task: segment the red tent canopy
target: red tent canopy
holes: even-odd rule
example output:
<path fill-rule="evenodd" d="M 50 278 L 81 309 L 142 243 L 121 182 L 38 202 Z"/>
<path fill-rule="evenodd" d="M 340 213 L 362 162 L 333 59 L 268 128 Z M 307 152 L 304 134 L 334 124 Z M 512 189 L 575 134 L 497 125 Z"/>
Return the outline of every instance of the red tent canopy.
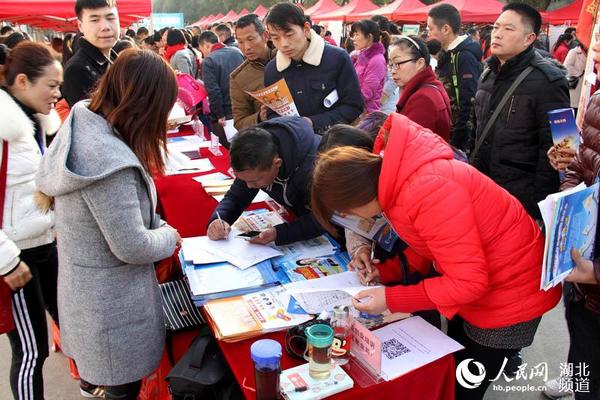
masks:
<path fill-rule="evenodd" d="M 189 25 L 193 27 L 195 26 L 197 27 L 201 27 L 205 24 L 203 22 L 209 18 L 215 17 L 211 14 L 210 16 L 204 16 L 202 17 L 197 21 Z"/>
<path fill-rule="evenodd" d="M 380 8 L 369 0 L 352 0 L 351 2 L 344 6 L 334 11 L 328 13 L 314 14 L 311 18 L 316 21 L 347 21 L 349 16 L 353 14 L 359 14 L 374 10 Z"/>
<path fill-rule="evenodd" d="M 368 19 L 376 15 L 381 15 L 393 21 L 393 14 L 400 14 L 404 12 L 411 11 L 424 6 L 422 2 L 418 0 L 395 0 L 395 1 L 381 8 L 373 10 L 363 13 L 358 13 L 350 15 L 347 20 L 350 21 L 357 21 L 363 19 Z"/>
<path fill-rule="evenodd" d="M 255 14 L 261 19 L 265 17 L 268 12 L 268 9 L 261 5 L 258 5 L 254 11 L 253 10 L 253 14 Z"/>
<path fill-rule="evenodd" d="M 575 0 L 570 4 L 564 7 L 550 11 L 546 12 L 541 12 L 542 16 L 543 22 L 549 23 L 553 25 L 561 25 L 569 22 L 572 24 L 577 24 L 583 6 L 584 0 Z"/>
<path fill-rule="evenodd" d="M 477 23 L 494 22 L 498 17 L 502 11 L 504 4 L 496 0 L 444 0 L 444 1 L 412 10 L 393 14 L 393 20 L 397 21 L 416 22 L 426 22 L 429 10 L 438 5 L 444 3 L 451 4 L 459 10 L 462 22 L 473 23 Z"/>
<path fill-rule="evenodd" d="M 203 24 L 205 26 L 212 24 L 212 23 L 217 21 L 224 17 L 222 13 L 220 13 L 218 14 L 212 18 L 210 18 L 204 21 Z"/>
<path fill-rule="evenodd" d="M 249 12 L 245 7 L 238 15 L 238 17 L 241 17 L 249 14 Z"/>
<path fill-rule="evenodd" d="M 340 8 L 340 6 L 332 0 L 320 0 L 312 6 L 305 10 L 305 15 L 310 16 L 314 14 L 322 14 L 331 12 Z"/>
<path fill-rule="evenodd" d="M 0 0 L 0 20 L 29 25 L 37 27 L 59 30 L 76 30 L 76 18 L 74 10 L 75 0 Z M 119 0 L 118 6 L 120 21 L 122 26 L 129 26 L 134 22 L 143 18 L 151 16 L 152 10 L 151 0 Z"/>
<path fill-rule="evenodd" d="M 232 22 L 238 19 L 239 16 L 238 15 L 234 10 L 230 10 L 226 15 L 219 20 L 213 21 L 213 23 L 217 22 L 221 23 Z"/>

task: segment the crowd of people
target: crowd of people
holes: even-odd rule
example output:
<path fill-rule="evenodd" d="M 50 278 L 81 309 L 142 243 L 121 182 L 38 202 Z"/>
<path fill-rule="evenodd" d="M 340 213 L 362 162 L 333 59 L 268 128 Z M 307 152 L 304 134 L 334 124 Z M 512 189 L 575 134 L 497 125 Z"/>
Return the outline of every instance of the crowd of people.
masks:
<path fill-rule="evenodd" d="M 326 27 L 314 24 L 297 5 L 284 2 L 273 5 L 264 19 L 250 13 L 233 23 L 201 28 L 121 31 L 117 6 L 109 0 L 76 0 L 74 13 L 80 31 L 42 44 L 6 25 L 0 32 L 0 136 L 3 142 L 0 176 L 0 226 L 0 332 L 8 333 L 12 351 L 10 385 L 15 399 L 44 399 L 42 368 L 48 356 L 46 310 L 60 328 L 63 350 L 78 366 L 82 396 L 112 399 L 136 399 L 143 379 L 158 366 L 166 336 L 154 263 L 172 255 L 181 243 L 180 234 L 156 213 L 157 196 L 152 177 L 164 174 L 167 121 L 178 95 L 177 74 L 187 74 L 204 86 L 209 100 L 197 105 L 200 119 L 228 150 L 235 181 L 208 221 L 207 234 L 211 240 L 227 239 L 232 225 L 261 189 L 296 216 L 294 220 L 263 231 L 250 241 L 259 244 L 288 244 L 330 232 L 344 243 L 351 257 L 350 266 L 365 284 L 380 282 L 383 288 L 365 288 L 353 305 L 359 310 L 375 315 L 385 310 L 420 314 L 437 327 L 447 318 L 447 333 L 466 348 L 455 354 L 456 362 L 473 358 L 489 371 L 515 374 L 521 362 L 520 349 L 531 345 L 543 315 L 561 301 L 561 287 L 539 290 L 545 235 L 537 201 L 582 182 L 593 184 L 600 171 L 600 98 L 595 94 L 586 109 L 583 142 L 577 151 L 553 147 L 547 111 L 579 106 L 587 53 L 572 27 L 562 34 L 550 52 L 540 49 L 541 16 L 533 7 L 520 3 L 507 4 L 492 26 L 480 29 L 463 25 L 458 9 L 444 3 L 430 9 L 425 35 L 401 36 L 397 26 L 381 16 L 352 23 L 339 46 Z M 569 362 L 589 365 L 589 393 L 575 393 L 575 399 L 596 399 L 600 394 L 600 351 L 598 347 L 600 314 L 600 259 L 586 260 L 573 251 L 575 269 L 567 278 L 563 295 L 570 338 Z M 331 223 L 333 214 L 386 218 L 400 239 L 387 250 Z M 249 94 L 284 79 L 291 92 L 299 116 L 280 116 Z M 486 380 L 473 390 L 456 384 L 456 399 L 482 399 L 490 383 Z M 554 399 L 567 394 L 559 378 L 547 382 L 546 395 Z M 231 139 L 224 130 L 230 119 L 239 132 Z"/>

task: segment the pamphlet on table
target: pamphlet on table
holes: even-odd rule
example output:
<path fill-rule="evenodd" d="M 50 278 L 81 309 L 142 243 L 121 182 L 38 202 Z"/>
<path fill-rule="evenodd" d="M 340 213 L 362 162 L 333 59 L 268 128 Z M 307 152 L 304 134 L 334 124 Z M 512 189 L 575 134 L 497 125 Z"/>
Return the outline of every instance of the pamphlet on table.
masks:
<path fill-rule="evenodd" d="M 389 381 L 432 362 L 444 356 L 463 349 L 463 346 L 420 317 L 414 316 L 385 326 L 370 332 L 365 330 L 357 342 L 354 338 L 352 344 L 353 353 L 363 348 L 365 354 L 372 352 L 373 357 L 368 359 L 362 358 L 368 363 L 375 363 L 375 365 L 367 365 L 370 371 L 376 371 L 384 380 Z"/>
<path fill-rule="evenodd" d="M 361 284 L 361 283 L 355 271 L 348 271 L 334 274 L 317 279 L 298 281 L 284 285 L 288 291 L 295 299 L 302 308 L 308 313 L 317 314 L 323 311 L 331 311 L 336 306 L 352 306 L 352 298 L 359 292 L 368 288 L 376 288 L 381 286 L 371 286 L 367 287 Z"/>
<path fill-rule="evenodd" d="M 211 325 L 216 336 L 219 340 L 235 342 L 266 333 L 280 330 L 284 330 L 305 322 L 313 318 L 310 314 L 302 313 L 293 313 L 288 311 L 291 296 L 282 285 L 274 288 L 246 295 L 210 301 L 203 306 L 207 315 L 207 322 Z"/>

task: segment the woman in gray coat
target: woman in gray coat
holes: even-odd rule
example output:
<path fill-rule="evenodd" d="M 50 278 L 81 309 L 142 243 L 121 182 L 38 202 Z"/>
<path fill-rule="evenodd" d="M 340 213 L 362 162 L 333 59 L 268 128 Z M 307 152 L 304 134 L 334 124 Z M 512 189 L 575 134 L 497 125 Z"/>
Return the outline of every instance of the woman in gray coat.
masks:
<path fill-rule="evenodd" d="M 156 54 L 142 50 L 125 50 L 104 77 L 90 100 L 77 103 L 44 157 L 36 179 L 39 191 L 54 198 L 59 261 L 58 296 L 63 351 L 75 360 L 81 377 L 91 383 L 105 386 L 106 399 L 136 399 L 141 386 L 141 379 L 151 373 L 159 364 L 164 344 L 164 327 L 162 305 L 153 263 L 172 255 L 181 238 L 176 230 L 164 223 L 156 213 L 156 191 L 149 173 L 160 173 L 165 168 L 162 154 L 166 145 L 167 116 L 177 97 L 176 77 L 172 68 Z"/>

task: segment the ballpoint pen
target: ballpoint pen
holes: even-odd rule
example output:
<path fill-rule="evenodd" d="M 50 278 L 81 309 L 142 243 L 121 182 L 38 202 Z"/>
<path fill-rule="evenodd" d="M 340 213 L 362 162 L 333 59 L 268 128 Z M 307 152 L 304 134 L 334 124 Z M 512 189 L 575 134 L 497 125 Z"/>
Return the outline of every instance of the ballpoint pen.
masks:
<path fill-rule="evenodd" d="M 220 216 L 219 212 L 217 211 L 216 213 L 217 217 L 221 224 L 223 231 L 226 232 L 226 228 L 224 222 Z"/>

